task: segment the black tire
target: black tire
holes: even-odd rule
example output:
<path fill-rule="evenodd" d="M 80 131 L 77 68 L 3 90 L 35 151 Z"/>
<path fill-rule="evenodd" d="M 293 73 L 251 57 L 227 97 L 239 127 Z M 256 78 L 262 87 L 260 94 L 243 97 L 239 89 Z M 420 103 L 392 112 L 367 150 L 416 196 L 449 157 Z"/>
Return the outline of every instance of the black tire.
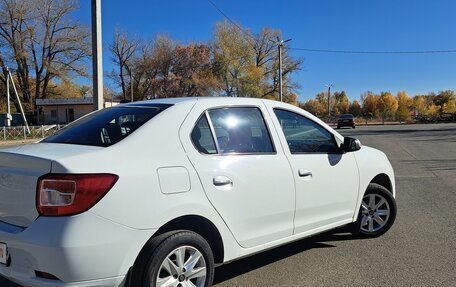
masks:
<path fill-rule="evenodd" d="M 380 236 L 387 232 L 392 226 L 395 220 L 397 212 L 397 207 L 396 202 L 390 191 L 384 187 L 378 184 L 370 183 L 363 197 L 363 201 L 369 209 L 368 211 L 361 205 L 358 216 L 358 220 L 353 224 L 353 233 L 360 236 L 368 238 L 372 238 Z M 382 200 L 375 201 L 382 198 L 388 203 L 387 204 L 383 204 L 377 209 L 370 211 L 370 208 L 365 200 L 369 200 L 369 195 L 374 195 L 374 203 L 377 204 Z M 377 220 L 372 219 L 375 216 L 381 217 L 379 218 L 385 220 L 382 222 L 383 226 L 380 225 Z M 389 216 L 383 215 L 377 215 L 385 213 L 381 210 L 386 210 L 384 209 L 389 208 Z M 370 221 L 372 221 L 373 228 L 370 231 Z M 363 217 L 367 216 L 366 221 L 363 222 Z M 369 218 L 369 212 L 374 214 Z M 377 213 L 377 211 L 382 211 L 382 213 Z"/>
<path fill-rule="evenodd" d="M 207 287 L 212 286 L 215 271 L 214 268 L 214 260 L 212 251 L 206 240 L 198 234 L 190 231 L 173 231 L 158 236 L 150 240 L 142 250 L 133 268 L 131 282 L 131 287 L 155 287 L 157 278 L 159 274 L 161 265 L 170 254 L 173 251 L 184 246 L 193 248 L 200 252 L 204 260 L 206 271 L 205 280 L 202 286 Z"/>
<path fill-rule="evenodd" d="M 340 129 L 340 126 L 338 124 L 337 129 Z"/>
<path fill-rule="evenodd" d="M 357 127 L 354 125 L 351 127 L 354 129 Z"/>

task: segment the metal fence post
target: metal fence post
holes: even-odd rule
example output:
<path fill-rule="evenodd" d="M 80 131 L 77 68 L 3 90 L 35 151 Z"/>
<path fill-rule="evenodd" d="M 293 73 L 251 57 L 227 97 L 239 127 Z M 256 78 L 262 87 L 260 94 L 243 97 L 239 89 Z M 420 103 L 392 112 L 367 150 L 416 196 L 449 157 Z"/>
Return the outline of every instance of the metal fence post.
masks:
<path fill-rule="evenodd" d="M 6 128 L 4 125 L 3 130 L 3 138 L 6 142 Z"/>
<path fill-rule="evenodd" d="M 26 140 L 26 130 L 24 125 L 23 127 L 23 132 L 24 140 Z"/>
<path fill-rule="evenodd" d="M 42 124 L 41 129 L 41 133 L 43 139 L 44 137 L 44 127 Z"/>

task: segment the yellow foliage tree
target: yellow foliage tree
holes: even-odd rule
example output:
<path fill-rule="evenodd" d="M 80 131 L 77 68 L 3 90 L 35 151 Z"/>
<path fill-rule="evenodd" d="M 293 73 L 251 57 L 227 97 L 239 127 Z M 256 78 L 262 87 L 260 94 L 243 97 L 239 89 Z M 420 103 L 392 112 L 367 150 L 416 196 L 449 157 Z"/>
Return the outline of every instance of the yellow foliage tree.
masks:
<path fill-rule="evenodd" d="M 410 112 L 410 106 L 412 102 L 412 101 L 405 91 L 399 91 L 397 95 L 397 99 L 398 107 L 396 113 L 396 117 L 399 121 L 403 121 L 410 120 L 411 117 Z"/>
<path fill-rule="evenodd" d="M 362 113 L 365 118 L 369 118 L 376 117 L 378 114 L 378 108 L 379 96 L 378 96 L 371 92 L 367 92 L 361 95 L 362 103 Z"/>
<path fill-rule="evenodd" d="M 394 115 L 398 108 L 398 102 L 394 96 L 389 92 L 382 92 L 380 96 L 379 95 L 378 105 L 379 111 L 382 118 L 382 122 L 384 125 L 385 119 L 390 118 Z"/>

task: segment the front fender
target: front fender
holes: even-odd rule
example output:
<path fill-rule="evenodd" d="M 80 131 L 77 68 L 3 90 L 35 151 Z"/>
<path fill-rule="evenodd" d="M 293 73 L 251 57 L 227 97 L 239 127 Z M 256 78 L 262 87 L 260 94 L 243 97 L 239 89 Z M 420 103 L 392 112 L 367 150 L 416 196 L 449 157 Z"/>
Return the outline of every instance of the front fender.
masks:
<path fill-rule="evenodd" d="M 394 171 L 390 162 L 385 154 L 381 151 L 367 146 L 363 146 L 359 151 L 355 152 L 355 158 L 358 166 L 360 183 L 359 188 L 359 193 L 357 203 L 357 208 L 354 215 L 354 220 L 356 220 L 358 215 L 358 211 L 361 205 L 362 198 L 368 186 L 377 175 L 384 174 L 389 178 L 391 185 L 391 192 L 394 198 L 396 197 L 395 180 Z"/>

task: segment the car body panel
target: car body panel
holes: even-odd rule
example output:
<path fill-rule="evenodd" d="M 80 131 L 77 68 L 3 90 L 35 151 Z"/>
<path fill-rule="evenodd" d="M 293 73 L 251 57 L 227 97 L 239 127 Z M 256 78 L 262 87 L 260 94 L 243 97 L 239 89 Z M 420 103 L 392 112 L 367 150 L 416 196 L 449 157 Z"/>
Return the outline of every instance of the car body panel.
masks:
<path fill-rule="evenodd" d="M 354 215 L 354 220 L 356 220 L 358 215 L 358 211 L 361 204 L 362 198 L 368 186 L 377 175 L 382 174 L 387 175 L 391 183 L 391 192 L 394 198 L 396 198 L 395 180 L 395 176 L 393 168 L 386 155 L 381 151 L 371 147 L 366 146 L 362 146 L 360 150 L 354 153 L 356 158 L 357 163 L 360 176 L 359 190 L 360 190 Z"/>
<path fill-rule="evenodd" d="M 287 146 L 284 150 L 292 167 L 294 179 L 296 184 L 296 206 L 294 224 L 294 234 L 298 234 L 329 225 L 342 221 L 353 219 L 353 210 L 357 200 L 359 192 L 359 176 L 356 161 L 353 153 L 322 153 L 292 154 Z M 274 114 L 274 109 L 278 108 L 292 112 L 303 116 L 317 123 L 315 118 L 303 112 L 302 109 L 291 107 L 278 102 L 268 101 L 264 103 L 268 106 L 270 115 Z M 281 132 L 279 133 L 281 142 L 287 143 L 287 141 L 277 118 L 273 116 L 273 123 Z M 304 170 L 311 174 L 304 177 L 299 176 L 300 170 Z"/>
<path fill-rule="evenodd" d="M 244 99 L 234 106 L 228 101 L 219 100 L 215 105 L 209 101 L 204 101 L 197 103 L 180 130 L 180 138 L 195 169 L 198 173 L 208 199 L 229 227 L 234 236 L 242 247 L 247 248 L 259 245 L 291 235 L 293 230 L 293 221 L 295 193 L 293 180 L 286 157 L 281 150 L 271 154 L 260 154 L 248 155 L 244 154 L 208 155 L 199 153 L 194 147 L 190 137 L 190 132 L 198 119 L 207 109 L 233 107 L 248 107 L 259 108 L 263 115 L 267 114 L 261 102 Z M 231 179 L 233 183 L 229 188 L 214 186 L 213 179 L 220 176 Z M 280 142 L 275 134 L 271 134 L 274 143 Z M 270 170 L 274 165 L 274 173 Z"/>
<path fill-rule="evenodd" d="M 102 278 L 111 278 L 113 283 L 124 277 L 144 245 L 150 237 L 156 230 L 137 230 L 126 227 L 100 217 L 90 212 L 86 212 L 80 215 L 68 217 L 40 217 L 27 228 L 19 232 L 10 232 L 5 224 L 0 224 L 0 240 L 8 245 L 9 252 L 11 256 L 11 266 L 0 265 L 0 274 L 24 286 L 68 286 L 62 283 L 86 281 L 91 284 Z M 40 279 L 35 277 L 34 270 L 48 272 L 58 277 L 62 281 Z M 82 282 L 81 284 L 72 286 L 107 286 L 103 285 L 87 285 Z"/>

